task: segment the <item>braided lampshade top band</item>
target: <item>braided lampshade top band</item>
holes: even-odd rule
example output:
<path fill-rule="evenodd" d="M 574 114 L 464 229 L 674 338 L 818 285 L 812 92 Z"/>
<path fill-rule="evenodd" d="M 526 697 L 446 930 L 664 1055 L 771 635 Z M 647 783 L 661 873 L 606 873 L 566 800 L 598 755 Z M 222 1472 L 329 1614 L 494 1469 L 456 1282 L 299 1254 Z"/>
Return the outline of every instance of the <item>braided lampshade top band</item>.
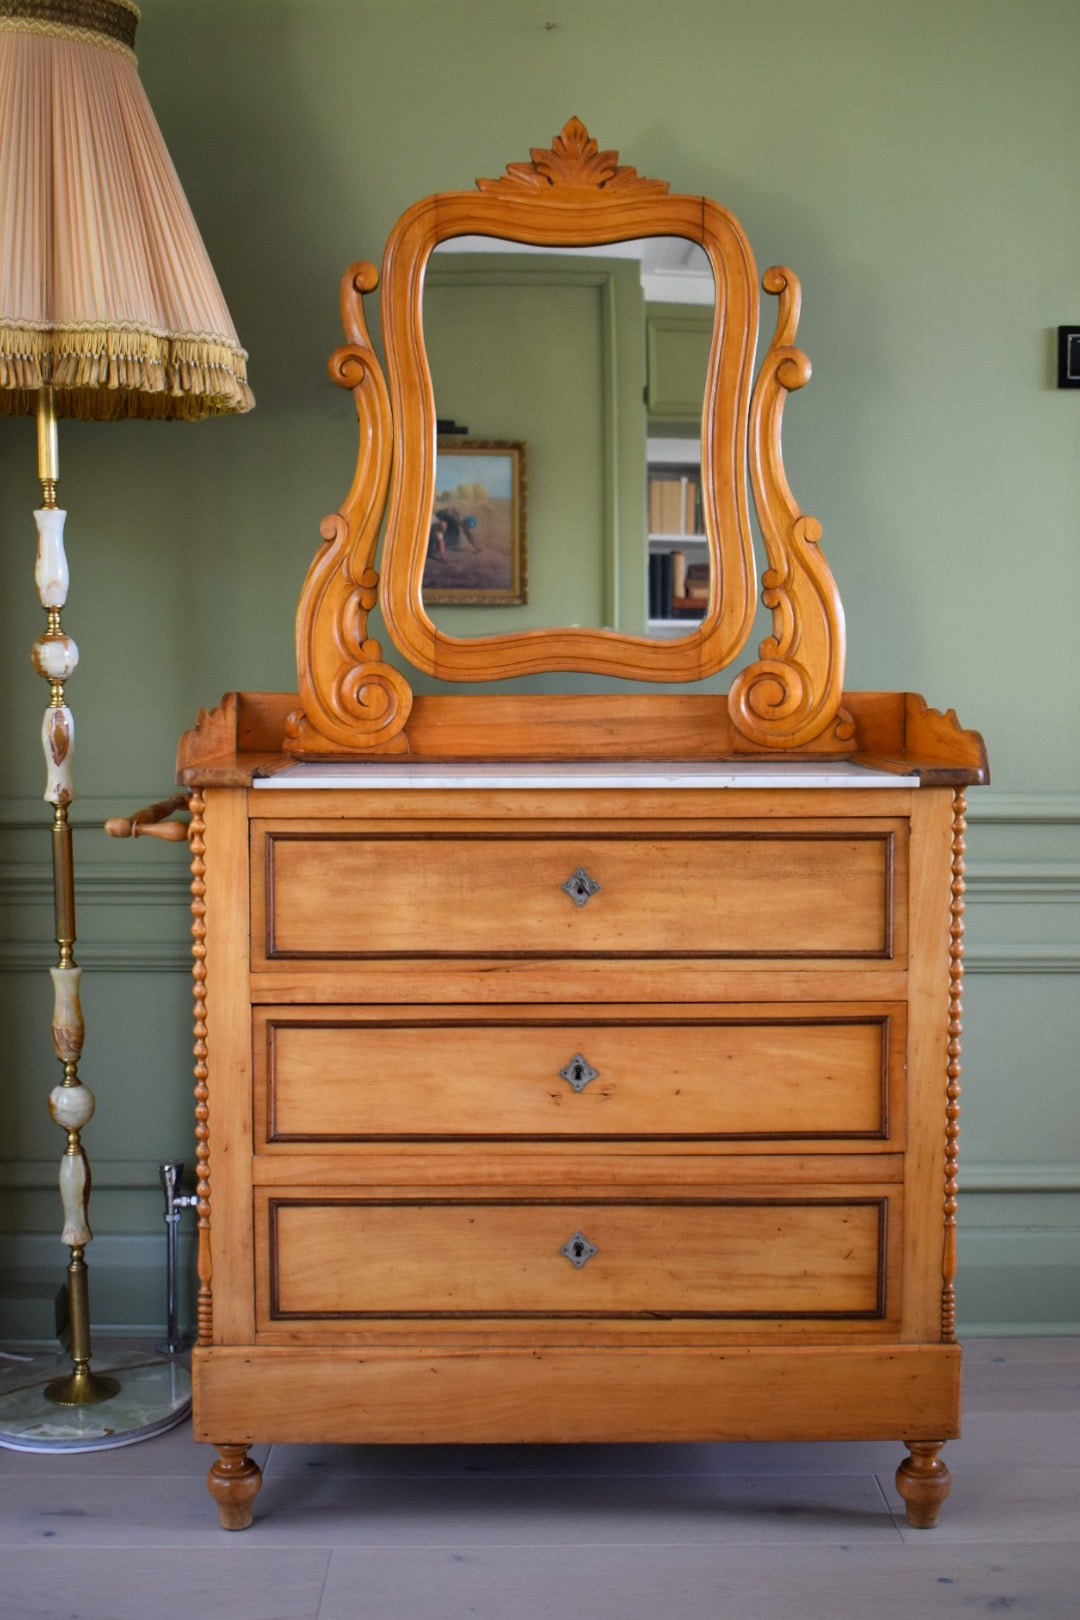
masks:
<path fill-rule="evenodd" d="M 103 43 L 108 42 L 133 55 L 136 28 L 140 17 L 139 8 L 129 0 L 0 0 L 0 30 L 11 27 L 53 34 L 68 34 L 81 40 L 94 35 Z"/>

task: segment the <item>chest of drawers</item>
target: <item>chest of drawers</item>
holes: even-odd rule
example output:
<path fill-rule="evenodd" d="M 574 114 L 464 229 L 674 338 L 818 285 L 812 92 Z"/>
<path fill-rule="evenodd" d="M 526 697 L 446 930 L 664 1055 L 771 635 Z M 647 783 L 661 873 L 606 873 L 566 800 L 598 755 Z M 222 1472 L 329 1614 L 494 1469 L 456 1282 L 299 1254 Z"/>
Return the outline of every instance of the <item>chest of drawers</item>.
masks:
<path fill-rule="evenodd" d="M 952 789 L 840 765 L 825 767 L 503 768 L 482 774 L 396 765 L 360 767 L 341 780 L 306 766 L 248 785 L 197 785 L 193 805 L 200 1206 L 200 1340 L 194 1362 L 196 1434 L 220 1451 L 210 1482 L 226 1527 L 249 1523 L 260 1475 L 246 1448 L 263 1441 L 563 1441 L 898 1438 L 912 1451 L 899 1476 L 913 1522 L 932 1522 L 949 1481 L 937 1451 L 959 1428 L 960 1357 L 953 1321 L 954 1222 L 962 802 Z"/>
<path fill-rule="evenodd" d="M 295 695 L 232 694 L 180 742 L 179 778 L 192 795 L 201 1338 L 194 1360 L 196 1434 L 219 1448 L 209 1483 L 227 1528 L 249 1524 L 261 1475 L 246 1452 L 254 1441 L 618 1441 L 888 1438 L 908 1445 L 897 1479 L 912 1524 L 932 1525 L 949 1486 L 941 1445 L 959 1432 L 960 1374 L 954 1300 L 965 786 L 989 780 L 983 739 L 911 693 L 845 691 L 845 618 L 815 519 L 801 512 L 782 466 L 784 400 L 811 377 L 796 340 L 802 291 L 790 267 L 765 270 L 776 326 L 755 378 L 759 280 L 748 240 L 727 209 L 638 172 L 571 118 L 553 142 L 475 188 L 420 199 L 387 238 L 381 273 L 382 369 L 363 310 L 380 272 L 360 261 L 341 280 L 344 340 L 329 369 L 357 407 L 358 455 L 348 494 L 327 517 L 297 605 Z M 679 238 L 711 282 L 712 330 L 700 409 L 700 510 L 690 527 L 710 583 L 666 628 L 644 623 L 645 430 L 638 317 L 602 296 L 602 497 L 550 520 L 584 464 L 544 436 L 578 388 L 544 357 L 545 396 L 523 368 L 540 521 L 528 571 L 539 589 L 530 611 L 459 636 L 427 613 L 432 601 L 525 604 L 525 444 L 440 437 L 421 301 L 431 255 L 459 239 L 543 249 L 543 275 L 566 249 L 643 251 L 663 237 Z M 453 376 L 454 411 L 517 428 L 509 393 Z M 759 583 L 749 495 L 766 557 L 759 588 L 771 630 L 751 651 Z M 441 571 L 447 516 L 469 537 L 452 578 Z M 724 669 L 734 673 L 727 695 L 703 687 Z"/>

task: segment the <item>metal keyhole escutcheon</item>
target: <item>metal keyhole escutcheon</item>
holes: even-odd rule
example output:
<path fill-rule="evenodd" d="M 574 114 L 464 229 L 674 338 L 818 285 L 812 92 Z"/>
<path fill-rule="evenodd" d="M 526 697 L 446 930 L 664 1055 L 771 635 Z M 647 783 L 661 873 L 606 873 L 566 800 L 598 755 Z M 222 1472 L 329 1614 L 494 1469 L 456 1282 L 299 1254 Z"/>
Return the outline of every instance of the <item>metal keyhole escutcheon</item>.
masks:
<path fill-rule="evenodd" d="M 566 893 L 578 908 L 584 906 L 591 897 L 599 891 L 600 885 L 590 877 L 583 867 L 579 867 L 561 886 L 562 890 Z"/>
<path fill-rule="evenodd" d="M 581 1231 L 577 1231 L 561 1248 L 560 1253 L 567 1258 L 576 1269 L 582 1269 L 590 1259 L 598 1253 L 597 1247 L 588 1240 Z"/>
<path fill-rule="evenodd" d="M 576 1093 L 580 1093 L 591 1081 L 597 1078 L 599 1073 L 579 1052 L 559 1072 L 559 1076 L 565 1080 Z"/>

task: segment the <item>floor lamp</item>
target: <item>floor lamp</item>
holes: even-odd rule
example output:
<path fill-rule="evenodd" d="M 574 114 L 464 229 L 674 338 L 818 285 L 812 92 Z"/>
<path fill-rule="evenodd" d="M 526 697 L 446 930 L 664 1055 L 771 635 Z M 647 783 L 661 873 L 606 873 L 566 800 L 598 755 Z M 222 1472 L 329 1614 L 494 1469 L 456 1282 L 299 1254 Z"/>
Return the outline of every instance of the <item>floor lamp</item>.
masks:
<path fill-rule="evenodd" d="M 69 1372 L 36 1392 L 28 1387 L 0 1396 L 0 1444 L 16 1446 L 29 1435 L 72 1449 L 73 1417 L 66 1426 L 58 1417 L 113 1403 L 108 1417 L 81 1425 L 93 1445 L 126 1443 L 129 1429 L 152 1430 L 154 1396 L 143 1387 L 125 1423 L 124 1378 L 105 1377 L 92 1370 L 87 1266 L 89 1167 L 80 1134 L 94 1112 L 94 1098 L 77 1073 L 84 1035 L 75 947 L 73 852 L 68 807 L 74 796 L 71 761 L 74 727 L 63 686 L 78 665 L 77 647 L 60 625 L 69 585 L 63 538 L 65 515 L 55 500 L 59 474 L 57 419 L 199 418 L 248 410 L 254 402 L 246 381 L 246 358 L 137 72 L 133 46 L 139 10 L 130 0 L 0 0 L 0 414 L 36 414 L 42 506 L 35 514 L 38 532 L 36 583 L 48 623 L 32 648 L 33 665 L 52 692 L 41 732 L 48 778 L 44 798 L 53 807 L 52 844 L 58 962 L 54 969 L 53 1045 L 64 1075 L 49 1097 L 50 1114 L 68 1138 L 60 1170 L 72 1364 Z M 34 1403 L 58 1415 L 52 1425 L 38 1416 Z"/>

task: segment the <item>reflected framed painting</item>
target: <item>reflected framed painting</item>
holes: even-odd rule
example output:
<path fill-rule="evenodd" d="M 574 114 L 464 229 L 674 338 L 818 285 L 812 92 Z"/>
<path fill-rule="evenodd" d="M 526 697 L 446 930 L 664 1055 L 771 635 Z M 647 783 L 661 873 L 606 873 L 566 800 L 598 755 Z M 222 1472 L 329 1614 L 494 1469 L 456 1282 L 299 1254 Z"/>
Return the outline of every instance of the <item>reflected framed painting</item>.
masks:
<path fill-rule="evenodd" d="M 425 603 L 455 605 L 519 605 L 527 602 L 526 501 L 527 497 L 526 446 L 523 441 L 438 440 L 435 491 L 422 588 Z"/>

